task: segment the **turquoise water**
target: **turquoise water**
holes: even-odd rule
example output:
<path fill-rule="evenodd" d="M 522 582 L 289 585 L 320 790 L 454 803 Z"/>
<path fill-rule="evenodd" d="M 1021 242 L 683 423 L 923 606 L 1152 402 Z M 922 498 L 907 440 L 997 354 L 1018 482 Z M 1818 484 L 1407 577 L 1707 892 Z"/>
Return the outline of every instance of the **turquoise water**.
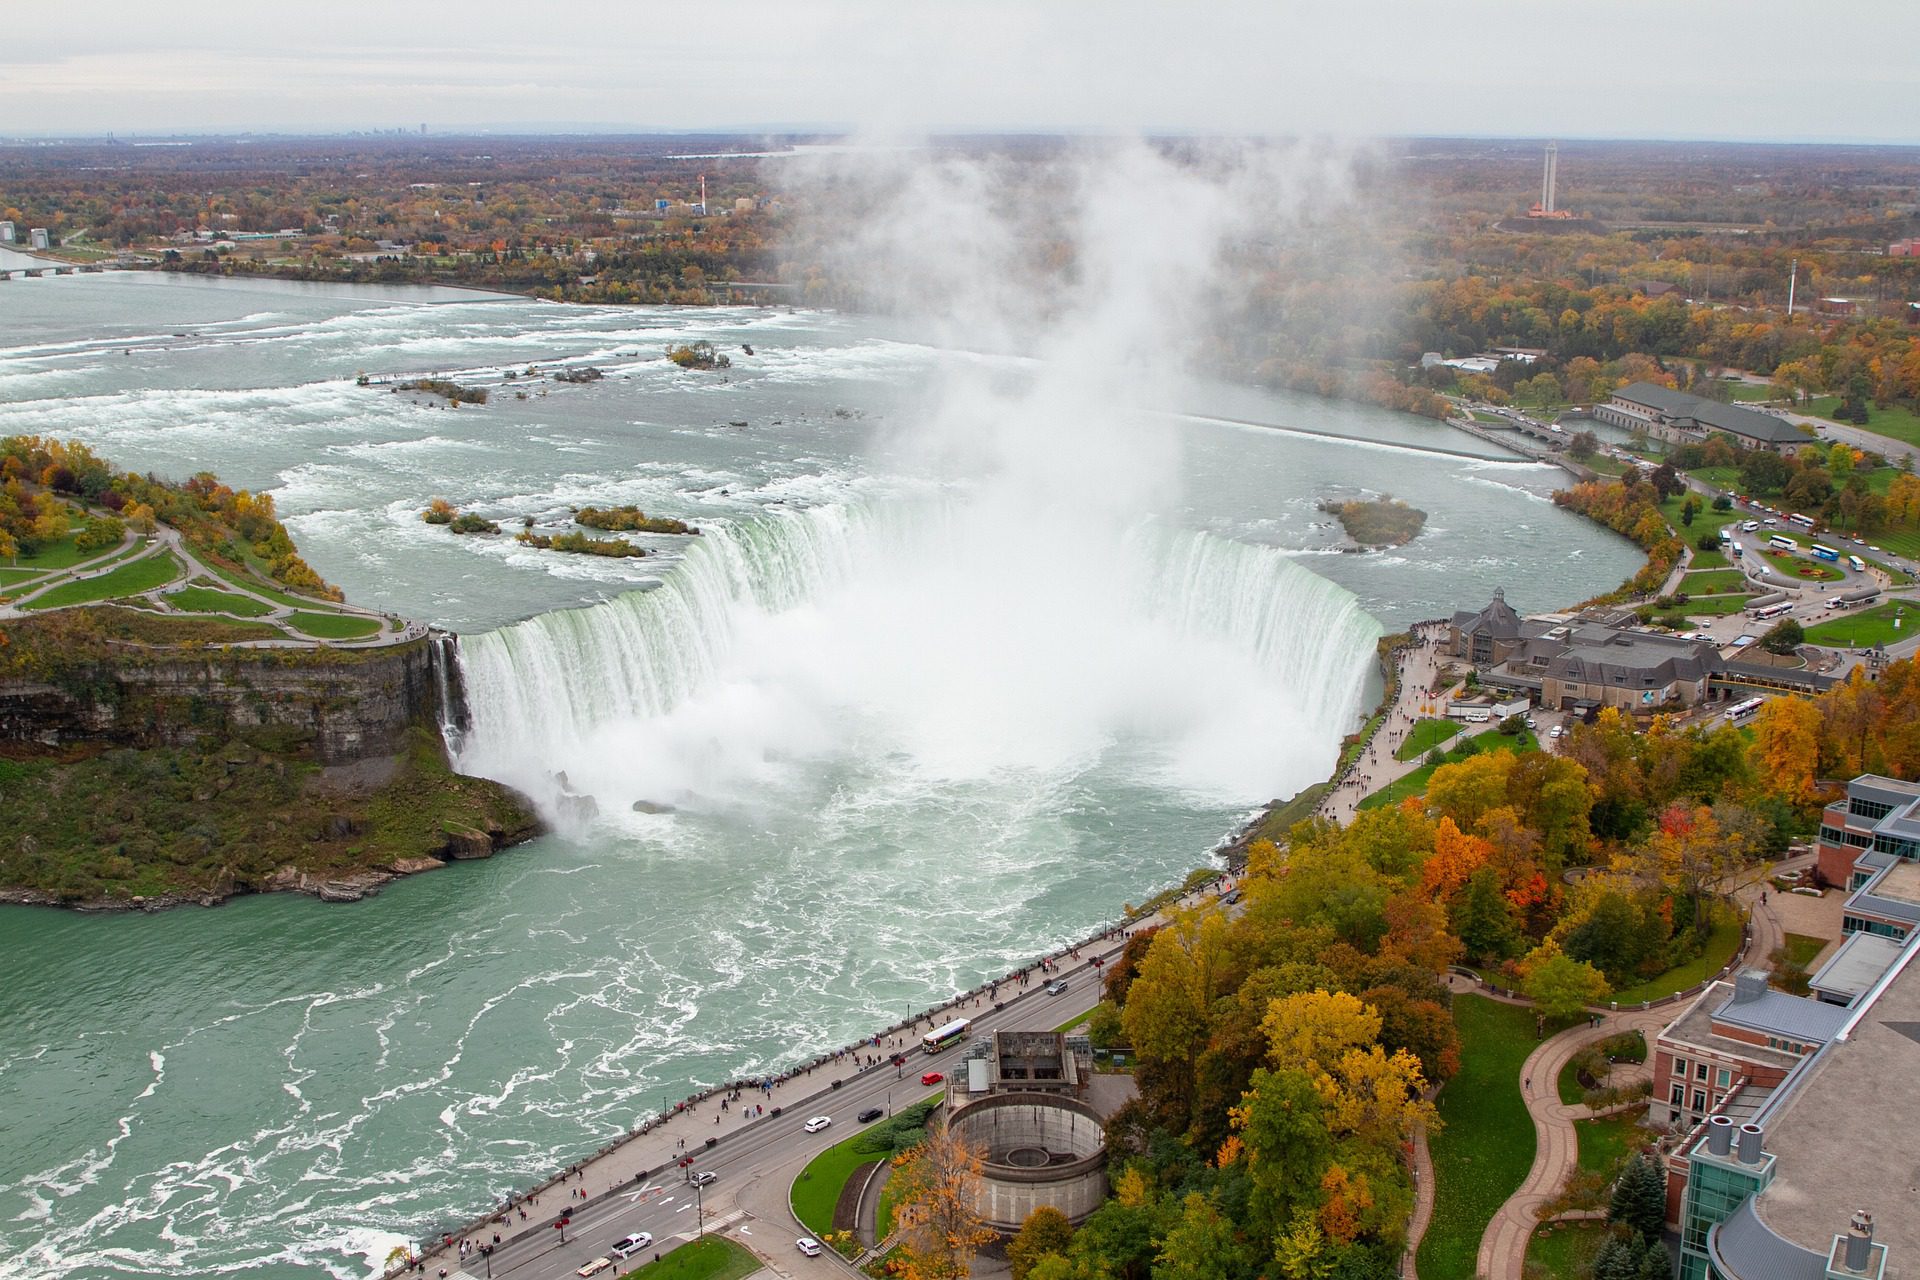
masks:
<path fill-rule="evenodd" d="M 599 802 L 600 817 L 496 858 L 419 876 L 349 908 L 279 897 L 135 918 L 0 910 L 0 955 L 14 979 L 0 990 L 0 1276 L 363 1275 L 389 1248 L 600 1144 L 676 1095 L 838 1045 L 1094 926 L 1195 865 L 1248 808 L 1323 773 L 1359 698 L 1375 631 L 1481 602 L 1496 585 L 1525 610 L 1563 604 L 1613 585 L 1638 561 L 1630 547 L 1551 507 L 1552 470 L 1419 452 L 1472 443 L 1438 425 L 1361 407 L 1215 385 L 1188 388 L 1174 409 L 1335 431 L 1349 443 L 1191 420 L 1147 442 L 1167 459 L 1135 511 L 1083 513 L 1058 478 L 1007 507 L 992 480 L 942 481 L 919 448 L 929 387 L 984 365 L 996 381 L 1038 376 L 844 317 L 779 311 L 578 308 L 461 293 L 104 275 L 1 284 L 11 323 L 0 345 L 0 430 L 83 438 L 123 465 L 270 489 L 311 561 L 359 602 L 454 625 L 487 701 L 463 760 L 537 790 L 558 767 Z M 561 525 L 571 504 L 631 502 L 705 526 L 701 543 L 659 539 L 649 560 L 582 562 L 425 527 L 416 516 L 431 495 L 504 519 Z M 1320 497 L 1385 490 L 1431 512 L 1423 537 L 1390 555 L 1339 555 Z M 453 412 L 353 382 L 359 371 L 449 373 L 496 387 L 492 405 Z M 724 379 L 672 371 L 657 354 L 666 343 L 704 337 L 735 355 Z M 586 387 L 501 374 L 569 362 L 609 372 Z M 675 813 L 634 814 L 631 800 L 665 798 Z"/>

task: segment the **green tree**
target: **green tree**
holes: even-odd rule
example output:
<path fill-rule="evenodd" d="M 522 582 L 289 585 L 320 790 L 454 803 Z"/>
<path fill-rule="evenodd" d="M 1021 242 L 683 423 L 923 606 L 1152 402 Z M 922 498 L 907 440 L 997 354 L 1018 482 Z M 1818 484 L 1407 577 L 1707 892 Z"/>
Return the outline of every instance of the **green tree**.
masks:
<path fill-rule="evenodd" d="M 1251 1185 L 1249 1206 L 1252 1227 L 1262 1238 L 1272 1239 L 1293 1222 L 1296 1212 L 1305 1208 L 1310 1214 L 1319 1204 L 1321 1179 L 1331 1158 L 1332 1145 L 1320 1093 L 1311 1076 L 1295 1067 L 1273 1072 L 1263 1068 L 1254 1071 L 1250 1089 L 1231 1114 L 1247 1153 Z"/>
<path fill-rule="evenodd" d="M 1015 1237 L 1006 1248 L 1013 1280 L 1028 1280 L 1029 1273 L 1037 1262 L 1048 1255 L 1065 1255 L 1074 1233 L 1065 1215 L 1057 1208 L 1043 1205 L 1030 1214 Z"/>
<path fill-rule="evenodd" d="M 1250 1274 L 1248 1251 L 1240 1242 L 1233 1223 L 1223 1215 L 1202 1195 L 1191 1192 L 1184 1200 L 1180 1220 L 1165 1236 L 1152 1271 L 1152 1280 L 1229 1280 Z"/>
<path fill-rule="evenodd" d="M 1798 621 L 1790 617 L 1782 620 L 1763 635 L 1760 645 L 1769 652 L 1779 655 L 1791 655 L 1804 641 L 1804 629 Z"/>
<path fill-rule="evenodd" d="M 1538 949 L 1528 965 L 1522 989 L 1548 1019 L 1566 1018 L 1579 1014 L 1589 1005 L 1607 1000 L 1613 992 L 1604 976 L 1590 964 L 1574 960 L 1548 943 L 1551 953 L 1543 956 Z"/>
<path fill-rule="evenodd" d="M 1642 1237 L 1658 1241 L 1664 1228 L 1666 1213 L 1666 1179 L 1658 1164 L 1643 1154 L 1636 1157 L 1625 1167 L 1615 1185 L 1608 1212 L 1609 1221 L 1626 1226 Z"/>

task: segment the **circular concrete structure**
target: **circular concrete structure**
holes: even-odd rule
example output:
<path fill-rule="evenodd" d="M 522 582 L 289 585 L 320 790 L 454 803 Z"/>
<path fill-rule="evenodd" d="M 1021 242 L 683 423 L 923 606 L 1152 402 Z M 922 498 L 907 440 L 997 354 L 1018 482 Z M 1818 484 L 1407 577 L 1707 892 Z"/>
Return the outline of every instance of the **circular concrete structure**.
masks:
<path fill-rule="evenodd" d="M 1103 1128 L 1095 1110 L 1076 1098 L 1036 1092 L 996 1094 L 956 1108 L 947 1119 L 949 1131 L 983 1154 L 982 1178 L 974 1209 L 987 1224 L 1003 1232 L 1017 1231 L 1034 1210 L 1044 1205 L 1055 1207 L 1077 1226 L 1107 1199 L 1106 1152 Z"/>

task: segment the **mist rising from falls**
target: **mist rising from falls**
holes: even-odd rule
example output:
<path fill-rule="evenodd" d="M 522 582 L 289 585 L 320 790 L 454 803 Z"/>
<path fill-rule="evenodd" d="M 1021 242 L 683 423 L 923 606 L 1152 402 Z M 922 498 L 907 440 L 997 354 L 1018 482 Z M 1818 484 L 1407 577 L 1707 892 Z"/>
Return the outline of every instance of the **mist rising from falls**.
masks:
<path fill-rule="evenodd" d="M 553 801 L 556 770 L 612 817 L 640 802 L 702 812 L 774 806 L 823 770 L 884 771 L 897 781 L 933 789 L 1023 778 L 1061 783 L 1093 772 L 1127 784 L 1169 789 L 1206 804 L 1241 806 L 1294 790 L 1326 772 L 1355 714 L 1378 627 L 1347 592 L 1274 551 L 1143 520 L 1118 531 L 1033 511 L 1018 519 L 992 502 L 954 498 L 827 506 L 709 530 L 662 587 L 464 639 L 460 657 L 472 720 L 459 765 Z"/>

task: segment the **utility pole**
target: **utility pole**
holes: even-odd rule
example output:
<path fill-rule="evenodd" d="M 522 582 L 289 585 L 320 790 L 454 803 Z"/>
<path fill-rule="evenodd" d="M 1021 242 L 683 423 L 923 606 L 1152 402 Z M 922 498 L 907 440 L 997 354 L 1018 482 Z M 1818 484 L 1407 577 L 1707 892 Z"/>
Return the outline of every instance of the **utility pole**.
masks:
<path fill-rule="evenodd" d="M 1790 277 L 1790 288 L 1787 312 L 1789 318 L 1793 315 L 1797 285 L 1797 257 L 1792 262 L 1792 273 Z"/>

